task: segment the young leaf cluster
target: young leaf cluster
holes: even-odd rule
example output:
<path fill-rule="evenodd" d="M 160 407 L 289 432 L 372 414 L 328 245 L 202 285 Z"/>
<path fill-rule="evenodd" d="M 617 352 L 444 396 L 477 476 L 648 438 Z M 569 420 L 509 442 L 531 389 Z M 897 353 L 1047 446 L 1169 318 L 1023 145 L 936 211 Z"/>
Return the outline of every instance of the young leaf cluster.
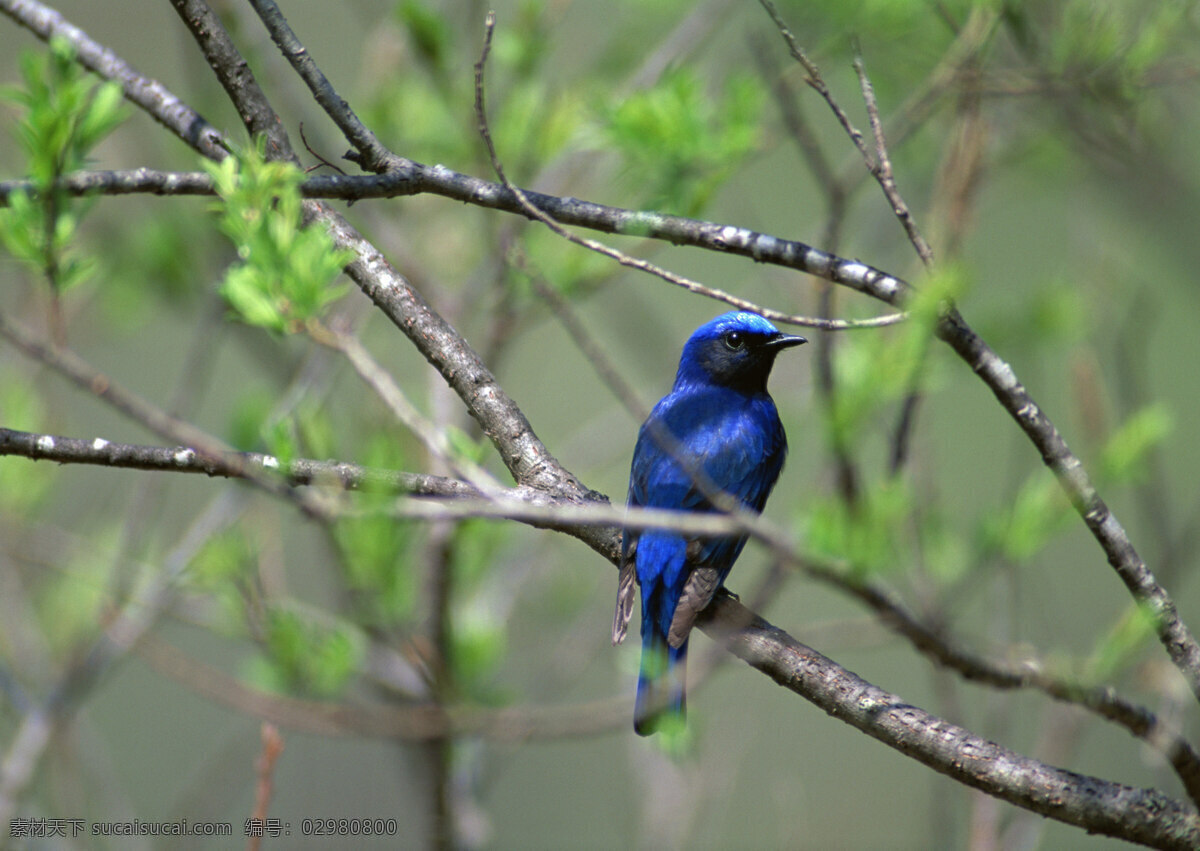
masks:
<path fill-rule="evenodd" d="M 697 214 L 759 143 L 763 98 L 761 85 L 748 76 L 733 76 L 728 80 L 722 97 L 715 99 L 695 73 L 682 69 L 669 73 L 657 86 L 622 97 L 604 111 L 605 131 L 614 148 L 619 152 L 631 178 L 646 189 L 646 206 L 687 215 Z"/>
<path fill-rule="evenodd" d="M 323 229 L 302 226 L 302 200 L 299 189 L 305 175 L 292 163 L 265 160 L 261 142 L 239 155 L 228 157 L 219 164 L 205 163 L 219 196 L 219 228 L 236 246 L 239 261 L 228 269 L 220 291 L 243 322 L 280 333 L 294 332 L 319 317 L 323 310 L 345 290 L 331 283 L 353 256 L 349 251 L 335 250 L 332 239 Z"/>
<path fill-rule="evenodd" d="M 24 113 L 14 128 L 17 144 L 26 161 L 27 175 L 34 187 L 33 193 L 18 189 L 10 195 L 7 208 L 0 210 L 0 240 L 13 256 L 46 277 L 53 288 L 60 293 L 85 280 L 94 269 L 94 263 L 69 251 L 89 202 L 73 199 L 55 185 L 60 177 L 85 166 L 90 152 L 123 121 L 126 114 L 120 83 L 112 81 L 97 85 L 75 60 L 74 48 L 65 39 L 53 38 L 46 52 L 27 51 L 20 59 L 22 86 L 0 89 L 0 98 L 16 103 Z"/>

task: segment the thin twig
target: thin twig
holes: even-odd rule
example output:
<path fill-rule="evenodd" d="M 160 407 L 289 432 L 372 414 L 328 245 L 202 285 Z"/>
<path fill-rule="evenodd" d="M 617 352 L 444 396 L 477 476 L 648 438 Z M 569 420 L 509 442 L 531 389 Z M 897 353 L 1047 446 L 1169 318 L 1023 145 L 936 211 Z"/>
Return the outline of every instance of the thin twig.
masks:
<path fill-rule="evenodd" d="M 275 725 L 265 721 L 261 726 L 261 734 L 262 748 L 255 762 L 256 780 L 255 803 L 251 819 L 261 824 L 266 821 L 273 790 L 273 777 L 276 764 L 284 749 L 283 739 Z M 248 845 L 249 851 L 259 851 L 263 836 L 261 832 L 250 834 Z"/>
<path fill-rule="evenodd" d="M 346 736 L 380 738 L 392 741 L 423 741 L 450 736 L 472 736 L 491 741 L 512 743 L 543 741 L 606 734 L 627 726 L 631 706 L 627 697 L 561 706 L 525 706 L 494 708 L 472 706 L 396 705 L 307 700 L 256 689 L 210 665 L 193 658 L 165 641 L 150 635 L 139 647 L 139 654 L 158 672 L 176 681 L 206 699 L 246 715 L 260 718 L 294 731 L 326 736 Z"/>
<path fill-rule="evenodd" d="M 384 403 L 396 418 L 416 436 L 432 454 L 482 494 L 499 493 L 503 488 L 490 473 L 455 450 L 444 430 L 439 428 L 422 415 L 389 373 L 378 363 L 357 338 L 336 328 L 323 328 L 310 326 L 310 338 L 319 343 L 330 346 L 343 354 L 357 373 Z"/>
<path fill-rule="evenodd" d="M 1179 616 L 1174 601 L 1137 552 L 1123 527 L 1104 503 L 1078 457 L 1069 448 L 1061 434 L 1019 382 L 1011 366 L 999 357 L 968 325 L 952 304 L 946 306 L 936 327 L 936 335 L 945 342 L 977 373 L 1035 446 L 1106 555 L 1132 596 L 1152 614 L 1158 638 L 1196 697 L 1200 700 L 1200 643 Z M 759 0 L 775 22 L 794 57 L 810 73 L 810 83 L 825 96 L 840 121 L 844 114 L 823 85 L 813 84 L 814 64 L 804 55 L 770 0 Z M 847 132 L 869 166 L 874 168 L 873 158 L 866 148 L 860 133 L 844 121 Z M 908 285 L 896 289 L 896 304 L 903 304 L 908 294 Z M 818 71 L 814 82 L 820 82 Z"/>
<path fill-rule="evenodd" d="M 875 158 L 867 163 L 868 167 L 880 186 L 918 255 L 927 269 L 933 265 L 933 255 L 931 249 L 918 228 L 909 208 L 897 187 L 885 138 L 877 102 L 861 55 L 856 53 L 853 63 L 860 85 L 875 145 Z"/>
<path fill-rule="evenodd" d="M 514 250 L 509 253 L 512 262 L 527 275 L 536 294 L 549 305 L 551 310 L 570 335 L 573 343 L 627 412 L 638 422 L 644 421 L 649 410 L 633 388 L 623 377 L 585 323 L 578 318 L 567 299 L 532 268 L 522 252 Z"/>
<path fill-rule="evenodd" d="M 774 5 L 770 0 L 760 0 L 761 4 L 772 19 L 784 40 L 791 56 L 802 66 L 806 73 L 805 82 L 823 98 L 848 136 L 870 168 L 874 167 L 873 161 L 862 134 L 853 124 L 827 86 L 817 65 L 806 54 Z"/>
<path fill-rule="evenodd" d="M 308 87 L 317 103 L 321 106 L 359 153 L 355 160 L 369 171 L 382 171 L 396 167 L 398 159 L 380 143 L 371 130 L 361 121 L 347 102 L 338 94 L 289 25 L 274 0 L 249 0 L 252 6 L 283 55 Z"/>
<path fill-rule="evenodd" d="M 346 176 L 346 172 L 337 165 L 331 162 L 313 149 L 305 135 L 303 122 L 299 122 L 298 130 L 303 144 L 308 153 L 318 160 L 318 165 L 308 167 L 304 170 L 306 174 L 310 173 L 321 166 L 325 166 L 332 169 L 342 176 Z"/>
<path fill-rule="evenodd" d="M 484 95 L 483 75 L 495 25 L 495 13 L 489 12 L 485 22 L 485 40 L 481 56 L 475 66 L 475 105 L 478 130 L 486 145 L 492 165 L 505 189 L 513 195 L 526 214 L 544 224 L 555 233 L 570 242 L 607 257 L 624 266 L 645 272 L 684 289 L 725 303 L 738 309 L 757 313 L 768 319 L 790 324 L 827 330 L 841 330 L 869 328 L 893 324 L 907 318 L 906 314 L 895 314 L 870 320 L 839 320 L 791 315 L 763 307 L 752 302 L 677 274 L 642 259 L 634 257 L 597 241 L 573 234 L 552 217 L 531 202 L 524 191 L 518 188 L 508 180 L 488 128 Z"/>

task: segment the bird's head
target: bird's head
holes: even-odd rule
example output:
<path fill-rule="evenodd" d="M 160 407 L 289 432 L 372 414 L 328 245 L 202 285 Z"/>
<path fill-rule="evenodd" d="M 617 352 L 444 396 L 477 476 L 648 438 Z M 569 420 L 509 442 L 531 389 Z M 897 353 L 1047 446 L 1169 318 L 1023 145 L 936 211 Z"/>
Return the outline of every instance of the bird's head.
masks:
<path fill-rule="evenodd" d="M 703 382 L 719 384 L 747 392 L 765 392 L 767 379 L 777 354 L 784 349 L 807 342 L 804 337 L 783 334 L 765 318 L 748 312 L 730 312 L 717 317 L 696 330 L 684 345 L 676 382 Z"/>

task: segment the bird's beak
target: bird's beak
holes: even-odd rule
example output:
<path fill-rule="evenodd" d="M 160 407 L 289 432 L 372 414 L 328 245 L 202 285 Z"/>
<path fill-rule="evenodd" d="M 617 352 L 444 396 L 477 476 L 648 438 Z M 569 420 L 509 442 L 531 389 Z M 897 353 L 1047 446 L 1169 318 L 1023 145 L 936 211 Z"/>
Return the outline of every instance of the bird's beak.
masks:
<path fill-rule="evenodd" d="M 765 343 L 765 347 L 772 349 L 781 349 L 793 347 L 808 342 L 806 338 L 796 335 L 790 335 L 783 334 L 770 340 Z"/>

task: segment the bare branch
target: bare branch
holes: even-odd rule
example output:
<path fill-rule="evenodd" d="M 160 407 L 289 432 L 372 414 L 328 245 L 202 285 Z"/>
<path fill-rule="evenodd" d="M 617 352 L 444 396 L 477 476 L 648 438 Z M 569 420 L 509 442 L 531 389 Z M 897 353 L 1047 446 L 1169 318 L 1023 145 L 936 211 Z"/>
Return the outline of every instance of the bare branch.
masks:
<path fill-rule="evenodd" d="M 216 160 L 222 159 L 226 153 L 224 139 L 219 131 L 157 81 L 140 74 L 112 51 L 93 41 L 84 32 L 67 21 L 56 11 L 34 0 L 0 0 L 0 11 L 44 40 L 58 35 L 66 39 L 74 46 L 79 62 L 102 78 L 121 82 L 127 99 L 139 106 L 174 134 L 204 155 Z"/>
<path fill-rule="evenodd" d="M 210 465 L 227 465 L 227 475 L 246 479 L 263 490 L 293 502 L 310 517 L 321 517 L 326 510 L 314 500 L 270 475 L 263 474 L 243 465 L 240 456 L 221 441 L 190 424 L 176 418 L 139 396 L 125 389 L 67 349 L 50 347 L 0 313 L 0 335 L 29 356 L 51 368 L 86 392 L 90 393 L 160 436 L 188 447 L 184 452 L 204 455 Z"/>
<path fill-rule="evenodd" d="M 449 498 L 480 496 L 476 489 L 459 480 L 436 476 L 362 467 L 344 462 L 325 462 L 308 459 L 295 459 L 285 462 L 274 456 L 255 452 L 232 452 L 213 458 L 186 446 L 163 447 L 120 443 L 97 437 L 91 439 L 32 433 L 0 428 L 0 456 L 18 456 L 64 464 L 85 464 L 117 468 L 201 474 L 213 477 L 242 477 L 245 471 L 263 476 L 278 475 L 292 485 L 332 485 L 348 490 L 370 490 Z"/>
<path fill-rule="evenodd" d="M 1002 689 L 1034 688 L 1060 701 L 1082 707 L 1120 726 L 1158 751 L 1170 763 L 1193 802 L 1200 804 L 1200 757 L 1189 742 L 1150 711 L 1121 697 L 1111 687 L 1094 687 L 1059 677 L 1032 660 L 1018 664 L 981 656 L 951 642 L 942 631 L 933 629 L 910 614 L 900 602 L 883 589 L 814 559 L 803 559 L 800 565 L 806 574 L 834 586 L 858 599 L 876 613 L 882 623 L 909 641 L 919 651 L 936 663 L 961 675 L 964 679 Z"/>
<path fill-rule="evenodd" d="M 1175 604 L 1140 557 L 1122 526 L 1103 502 L 1077 456 L 1073 454 L 1059 432 L 1018 381 L 1014 372 L 967 324 L 952 305 L 947 305 L 937 326 L 937 337 L 948 343 L 981 378 L 1042 454 L 1043 461 L 1052 471 L 1131 594 L 1152 613 L 1159 638 L 1196 697 L 1200 700 L 1200 644 L 1178 615 Z M 848 122 L 820 78 L 818 69 L 803 53 L 770 0 L 761 0 L 794 56 L 810 75 L 810 84 L 825 97 L 874 174 L 879 165 L 867 151 L 859 133 Z M 895 304 L 902 304 L 909 292 L 906 286 L 895 289 Z M 864 77 L 864 96 L 869 98 L 869 86 Z M 875 137 L 885 153 L 881 132 Z"/>
<path fill-rule="evenodd" d="M 296 161 L 287 133 L 279 117 L 260 88 L 248 64 L 234 46 L 222 21 L 209 7 L 205 0 L 170 0 L 180 18 L 188 28 L 215 75 L 237 110 L 250 137 L 262 135 L 267 141 L 266 153 L 268 158 Z"/>
<path fill-rule="evenodd" d="M 1106 554 L 1109 562 L 1136 601 L 1146 606 L 1153 618 L 1157 635 L 1194 694 L 1200 699 L 1200 647 L 1193 633 L 1180 618 L 1174 602 L 1139 555 L 1122 526 L 1103 501 L 1077 456 L 1073 454 L 1055 426 L 1020 383 L 1010 365 L 998 356 L 965 322 L 956 310 L 950 310 L 938 323 L 936 332 L 980 377 L 1041 453 L 1043 461 L 1053 472 L 1074 507 Z"/>
<path fill-rule="evenodd" d="M 317 103 L 322 107 L 357 151 L 356 155 L 347 157 L 369 171 L 381 172 L 403 166 L 406 161 L 398 157 L 381 144 L 370 129 L 361 121 L 345 99 L 338 94 L 289 25 L 274 0 L 249 0 L 281 52 L 308 87 Z"/>
<path fill-rule="evenodd" d="M 933 253 L 917 226 L 909 208 L 898 190 L 888 151 L 878 107 L 870 80 L 867 75 L 861 55 L 855 55 L 854 67 L 859 79 L 862 94 L 867 111 L 875 146 L 875 157 L 873 161 L 868 160 L 867 164 L 872 174 L 876 179 L 892 207 L 893 212 L 902 224 L 911 244 L 926 267 L 933 266 Z"/>
<path fill-rule="evenodd" d="M 801 694 L 833 716 L 953 779 L 1029 810 L 1098 833 L 1115 836 L 1160 848 L 1189 849 L 1200 846 L 1200 817 L 1193 808 L 1152 789 L 1136 788 L 1056 768 L 1023 756 L 931 714 L 867 682 L 769 624 L 727 596 L 716 599 L 700 616 L 707 631 L 729 632 L 728 645 L 732 652 L 782 685 Z"/>
<path fill-rule="evenodd" d="M 261 822 L 266 820 L 274 784 L 273 779 L 275 766 L 284 749 L 283 739 L 276 727 L 268 722 L 264 722 L 261 727 L 262 750 L 255 762 L 255 769 L 257 776 L 255 803 L 251 818 Z M 261 847 L 262 833 L 250 836 L 249 851 L 258 851 Z"/>
<path fill-rule="evenodd" d="M 414 434 L 432 454 L 479 492 L 485 494 L 498 493 L 502 487 L 485 469 L 455 452 L 446 433 L 430 422 L 419 412 L 390 374 L 380 366 L 356 337 L 335 328 L 310 331 L 311 338 L 323 344 L 332 346 L 346 357 L 356 372 L 384 403 L 396 418 Z"/>
<path fill-rule="evenodd" d="M 299 187 L 304 197 L 352 200 L 397 197 L 428 192 L 470 203 L 514 212 L 543 223 L 570 241 L 693 292 L 782 323 L 835 331 L 885 327 L 904 321 L 908 314 L 898 313 L 867 319 L 841 320 L 784 313 L 707 286 L 563 229 L 560 224 L 578 224 L 598 231 L 645 236 L 753 257 L 756 261 L 786 266 L 846 285 L 894 304 L 899 289 L 908 285 L 859 262 L 836 257 L 801 243 L 724 225 L 681 217 L 629 210 L 526 191 L 509 184 L 487 182 L 440 167 L 431 168 L 408 161 L 411 170 L 392 171 L 382 175 L 323 175 L 310 177 Z M 216 195 L 210 176 L 206 174 L 138 170 L 81 172 L 66 176 L 55 185 L 71 195 L 98 194 Z M 15 191 L 36 194 L 30 181 L 0 182 L 0 205 Z"/>

